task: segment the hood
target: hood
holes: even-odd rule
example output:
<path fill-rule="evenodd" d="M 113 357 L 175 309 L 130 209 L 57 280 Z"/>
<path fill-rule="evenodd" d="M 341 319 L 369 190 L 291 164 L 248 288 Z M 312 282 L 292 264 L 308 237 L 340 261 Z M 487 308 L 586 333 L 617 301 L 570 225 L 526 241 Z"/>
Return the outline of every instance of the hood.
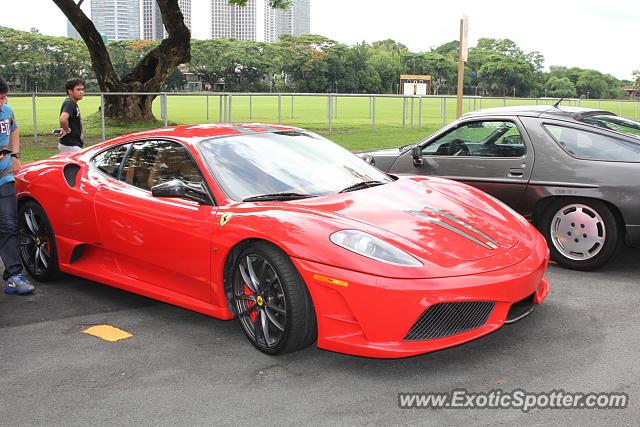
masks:
<path fill-rule="evenodd" d="M 401 178 L 395 182 L 372 188 L 321 198 L 300 200 L 297 205 L 324 215 L 336 215 L 367 226 L 361 231 L 374 232 L 380 237 L 423 259 L 448 259 L 452 264 L 495 256 L 505 253 L 519 242 L 519 236 L 529 236 L 528 224 L 523 223 L 499 205 L 480 192 L 465 185 L 442 179 L 416 177 L 412 178 Z"/>

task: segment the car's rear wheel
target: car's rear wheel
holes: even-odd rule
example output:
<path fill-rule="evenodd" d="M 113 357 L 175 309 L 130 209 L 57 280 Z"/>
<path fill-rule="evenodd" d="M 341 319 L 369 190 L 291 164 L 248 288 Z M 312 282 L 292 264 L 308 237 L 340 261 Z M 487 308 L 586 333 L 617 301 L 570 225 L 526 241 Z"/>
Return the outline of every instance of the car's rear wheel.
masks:
<path fill-rule="evenodd" d="M 548 243 L 552 258 L 565 267 L 578 270 L 591 270 L 602 266 L 612 258 L 620 247 L 622 241 L 620 227 L 614 214 L 608 206 L 601 201 L 581 198 L 574 199 L 559 199 L 551 203 L 543 214 L 541 224 L 542 232 Z"/>
<path fill-rule="evenodd" d="M 247 245 L 237 256 L 233 272 L 233 302 L 235 312 L 244 332 L 255 347 L 266 354 L 283 354 L 299 350 L 308 346 L 317 339 L 317 327 L 314 309 L 309 293 L 304 282 L 288 256 L 279 249 L 265 242 L 257 242 Z"/>
<path fill-rule="evenodd" d="M 54 234 L 48 218 L 43 208 L 37 203 L 33 201 L 28 201 L 20 208 L 18 216 L 19 237 L 20 245 L 20 256 L 24 266 L 32 277 L 39 281 L 46 281 L 52 279 L 59 271 L 56 243 Z"/>

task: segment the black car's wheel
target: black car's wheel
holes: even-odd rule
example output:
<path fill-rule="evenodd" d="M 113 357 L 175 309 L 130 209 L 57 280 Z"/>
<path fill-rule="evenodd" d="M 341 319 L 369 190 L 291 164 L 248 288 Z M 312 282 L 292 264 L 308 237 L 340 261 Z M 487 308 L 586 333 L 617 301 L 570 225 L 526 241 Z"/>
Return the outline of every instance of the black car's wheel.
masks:
<path fill-rule="evenodd" d="M 54 277 L 59 271 L 56 245 L 54 235 L 50 223 L 46 214 L 42 207 L 35 202 L 29 201 L 20 208 L 18 220 L 20 249 L 20 256 L 23 264 L 32 277 L 39 281 L 46 281 Z"/>
<path fill-rule="evenodd" d="M 244 332 L 252 343 L 261 351 L 268 354 L 282 354 L 299 350 L 306 347 L 315 341 L 317 336 L 317 327 L 314 309 L 309 293 L 303 280 L 287 255 L 277 248 L 267 243 L 259 242 L 248 245 L 241 251 L 236 259 L 233 272 L 233 302 L 235 311 Z"/>
<path fill-rule="evenodd" d="M 577 199 L 559 199 L 551 203 L 545 211 L 542 217 L 541 223 L 542 232 L 548 243 L 552 258 L 562 265 L 572 269 L 581 270 L 591 270 L 599 267 L 608 262 L 620 246 L 622 241 L 620 227 L 613 212 L 601 201 L 589 199 L 575 198 Z"/>

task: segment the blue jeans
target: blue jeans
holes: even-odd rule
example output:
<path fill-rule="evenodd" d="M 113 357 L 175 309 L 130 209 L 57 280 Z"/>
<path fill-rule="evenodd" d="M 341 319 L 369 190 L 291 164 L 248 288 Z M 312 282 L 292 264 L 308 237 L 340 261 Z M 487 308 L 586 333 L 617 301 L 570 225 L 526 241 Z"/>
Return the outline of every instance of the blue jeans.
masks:
<path fill-rule="evenodd" d="M 14 182 L 10 182 L 0 185 L 0 256 L 5 267 L 2 279 L 6 280 L 11 277 L 22 272 L 22 266 L 19 254 L 18 223 L 17 202 L 15 184 Z"/>

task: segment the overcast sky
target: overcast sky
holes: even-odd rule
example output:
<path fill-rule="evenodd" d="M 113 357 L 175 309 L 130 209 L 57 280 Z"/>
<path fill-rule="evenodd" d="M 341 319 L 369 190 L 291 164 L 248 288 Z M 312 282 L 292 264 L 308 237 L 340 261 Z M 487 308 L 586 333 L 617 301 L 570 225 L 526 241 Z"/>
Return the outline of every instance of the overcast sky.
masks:
<path fill-rule="evenodd" d="M 637 0 L 539 0 L 534 2 L 486 0 L 450 0 L 440 1 L 414 0 L 311 0 L 311 31 L 344 43 L 353 44 L 364 41 L 369 42 L 391 38 L 406 45 L 413 51 L 423 51 L 458 38 L 459 34 L 459 20 L 464 13 L 469 16 L 469 30 L 470 46 L 475 46 L 478 37 L 511 38 L 524 52 L 539 51 L 545 56 L 545 67 L 560 65 L 594 69 L 611 74 L 620 79 L 631 79 L 632 70 L 640 69 L 640 56 L 637 52 L 637 43 L 640 30 L 640 7 Z M 66 19 L 51 0 L 2 0 L 4 18 L 2 25 L 24 30 L 34 27 L 49 35 L 66 35 Z M 193 37 L 200 39 L 209 38 L 209 0 L 192 0 L 193 18 Z M 82 7 L 88 10 L 89 0 Z"/>

